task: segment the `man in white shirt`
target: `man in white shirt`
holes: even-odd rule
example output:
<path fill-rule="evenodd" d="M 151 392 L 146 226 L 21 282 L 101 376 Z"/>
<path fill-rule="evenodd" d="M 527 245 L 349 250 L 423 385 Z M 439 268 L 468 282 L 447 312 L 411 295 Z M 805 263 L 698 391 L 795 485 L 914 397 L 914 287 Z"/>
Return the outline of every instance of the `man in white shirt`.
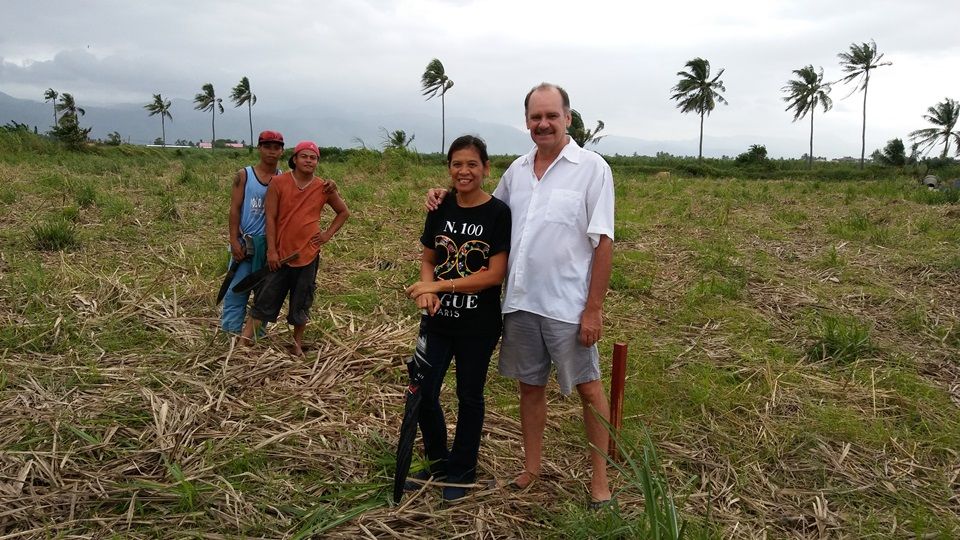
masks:
<path fill-rule="evenodd" d="M 572 119 L 568 94 L 556 85 L 542 83 L 530 91 L 525 100 L 526 125 L 536 146 L 530 153 L 515 160 L 505 173 L 493 195 L 509 205 L 513 217 L 509 268 L 503 305 L 504 325 L 499 368 L 501 375 L 519 380 L 520 410 L 525 456 L 525 469 L 510 483 L 513 488 L 524 489 L 539 477 L 546 412 L 545 387 L 554 364 L 562 393 L 569 395 L 575 387 L 581 399 L 587 438 L 595 448 L 591 451 L 592 477 L 590 487 L 591 508 L 604 505 L 611 497 L 606 471 L 607 432 L 601 419 L 609 420 L 609 407 L 600 380 L 599 357 L 596 345 L 602 334 L 602 308 L 612 266 L 612 245 L 614 234 L 614 195 L 611 169 L 598 154 L 580 148 L 566 133 Z M 432 191 L 428 206 L 434 205 L 439 193 Z"/>

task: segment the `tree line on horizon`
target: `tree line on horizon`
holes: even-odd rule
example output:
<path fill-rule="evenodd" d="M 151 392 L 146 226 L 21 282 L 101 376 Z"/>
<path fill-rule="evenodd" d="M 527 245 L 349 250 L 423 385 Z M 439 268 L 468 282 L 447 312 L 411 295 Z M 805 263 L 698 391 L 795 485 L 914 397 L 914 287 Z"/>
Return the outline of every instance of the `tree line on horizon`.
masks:
<path fill-rule="evenodd" d="M 837 54 L 844 75 L 836 81 L 824 81 L 824 70 L 810 64 L 792 71 L 795 76 L 782 87 L 787 111 L 793 113 L 795 121 L 810 116 L 809 150 L 805 156 L 810 167 L 814 158 L 814 115 L 818 107 L 825 113 L 834 106 L 830 94 L 834 85 L 856 83 L 847 97 L 863 90 L 860 168 L 864 168 L 867 94 L 872 71 L 892 64 L 879 53 L 875 41 L 852 43 L 848 50 Z M 671 96 L 682 113 L 695 112 L 700 118 L 698 160 L 702 160 L 704 120 L 720 104 L 729 104 L 722 92 L 727 92 L 722 80 L 723 68 L 712 76 L 710 61 L 697 56 L 685 64 L 686 69 L 678 72 L 679 81 L 671 90 Z M 960 117 L 960 103 L 949 97 L 929 108 L 923 118 L 934 126 L 913 131 L 908 135 L 913 142 L 912 154 L 925 153 L 942 142 L 941 158 L 948 157 L 951 141 L 955 143 L 956 153 L 960 157 L 960 132 L 954 129 Z M 85 143 L 91 129 L 79 127 L 79 117 L 85 114 L 70 93 L 60 93 L 50 87 L 44 94 L 44 100 L 54 104 L 54 127 L 50 133 L 69 144 Z M 445 95 L 455 85 L 440 60 L 434 57 L 427 65 L 421 77 L 421 93 L 429 100 L 439 95 L 441 103 L 441 155 L 445 150 Z M 223 99 L 217 96 L 212 83 L 205 83 L 193 99 L 195 110 L 211 113 L 211 147 L 216 140 L 216 115 L 224 112 Z M 606 127 L 601 120 L 593 130 L 586 128 L 579 110 L 571 109 L 572 121 L 568 133 L 581 146 L 597 143 L 604 137 L 598 134 Z M 251 147 L 253 143 L 252 106 L 258 101 L 245 75 L 232 90 L 230 98 L 236 108 L 247 104 Z M 159 116 L 161 121 L 161 145 L 166 147 L 165 120 L 173 121 L 171 102 L 158 93 L 144 107 L 150 116 Z M 384 148 L 407 148 L 414 138 L 401 130 L 395 130 L 384 137 Z M 871 157 L 878 158 L 905 153 L 902 140 L 893 138 L 882 151 L 875 151 Z"/>

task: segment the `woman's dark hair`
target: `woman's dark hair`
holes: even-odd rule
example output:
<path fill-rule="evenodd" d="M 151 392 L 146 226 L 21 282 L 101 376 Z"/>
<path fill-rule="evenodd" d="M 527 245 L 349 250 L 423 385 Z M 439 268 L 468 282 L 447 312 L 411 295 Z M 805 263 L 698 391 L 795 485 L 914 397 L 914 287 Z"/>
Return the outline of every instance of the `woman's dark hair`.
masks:
<path fill-rule="evenodd" d="M 447 156 L 448 167 L 452 160 L 452 155 L 457 151 L 470 147 L 472 147 L 477 150 L 483 164 L 485 164 L 489 161 L 489 157 L 487 151 L 486 143 L 479 137 L 471 135 L 463 135 L 452 142 L 448 151 Z"/>

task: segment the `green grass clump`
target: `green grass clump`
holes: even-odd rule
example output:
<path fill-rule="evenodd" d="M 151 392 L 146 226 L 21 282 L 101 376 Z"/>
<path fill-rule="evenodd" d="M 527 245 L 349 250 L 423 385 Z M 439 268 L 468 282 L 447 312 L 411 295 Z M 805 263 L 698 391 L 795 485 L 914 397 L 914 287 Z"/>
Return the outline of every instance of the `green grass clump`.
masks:
<path fill-rule="evenodd" d="M 16 202 L 19 198 L 17 191 L 12 188 L 8 186 L 2 186 L 0 189 L 0 203 L 7 204 L 12 204 Z"/>
<path fill-rule="evenodd" d="M 688 300 L 694 303 L 701 301 L 708 298 L 721 298 L 733 300 L 739 298 L 741 292 L 745 284 L 745 282 L 721 276 L 713 275 L 709 275 L 704 277 L 695 283 L 688 293 Z"/>
<path fill-rule="evenodd" d="M 94 205 L 97 199 L 97 192 L 95 187 L 88 183 L 83 183 L 74 191 L 74 199 L 77 205 L 81 208 L 87 208 Z"/>
<path fill-rule="evenodd" d="M 824 268 L 829 268 L 838 269 L 843 267 L 847 263 L 839 253 L 835 246 L 831 246 L 828 250 L 824 251 L 817 262 L 819 267 Z"/>
<path fill-rule="evenodd" d="M 650 296 L 653 285 L 653 277 L 646 275 L 637 276 L 627 272 L 622 269 L 614 267 L 610 276 L 609 289 L 617 291 L 632 296 Z"/>
<path fill-rule="evenodd" d="M 183 218 L 179 209 L 174 195 L 168 192 L 163 194 L 160 199 L 158 217 L 163 220 L 174 221 L 179 221 Z"/>
<path fill-rule="evenodd" d="M 68 206 L 63 208 L 61 212 L 63 219 L 69 222 L 75 222 L 79 221 L 80 217 L 80 212 L 78 208 L 74 206 Z"/>
<path fill-rule="evenodd" d="M 56 217 L 31 228 L 32 240 L 32 244 L 35 249 L 42 251 L 56 251 L 68 249 L 78 246 L 80 243 L 75 225 L 62 217 Z"/>
<path fill-rule="evenodd" d="M 134 205 L 128 200 L 121 195 L 108 195 L 103 200 L 102 212 L 104 217 L 110 219 L 121 218 L 133 214 L 134 209 Z"/>
<path fill-rule="evenodd" d="M 939 190 L 919 189 L 914 191 L 911 199 L 921 204 L 934 205 L 955 204 L 960 203 L 960 190 L 952 189 Z"/>
<path fill-rule="evenodd" d="M 38 184 L 48 190 L 59 190 L 65 187 L 67 182 L 63 175 L 55 172 L 50 172 L 40 176 Z"/>
<path fill-rule="evenodd" d="M 607 425 L 623 459 L 622 464 L 614 460 L 609 460 L 610 464 L 619 471 L 630 488 L 640 490 L 644 496 L 644 514 L 645 520 L 637 531 L 637 538 L 649 538 L 679 540 L 685 536 L 686 525 L 681 518 L 675 502 L 673 493 L 667 480 L 655 446 L 648 432 L 644 428 L 642 448 L 614 434 L 611 427 Z"/>
<path fill-rule="evenodd" d="M 848 363 L 864 357 L 875 350 L 870 337 L 870 328 L 853 317 L 845 317 L 828 314 L 821 317 L 813 323 L 814 343 L 808 350 L 808 356 L 819 359 L 830 359 L 842 363 Z"/>
<path fill-rule="evenodd" d="M 177 496 L 177 503 L 175 507 L 175 511 L 182 512 L 188 512 L 193 511 L 198 508 L 201 490 L 196 484 L 186 477 L 179 465 L 174 462 L 168 465 L 168 471 L 170 475 L 176 483 L 172 486 L 172 490 Z"/>
<path fill-rule="evenodd" d="M 193 185 L 197 184 L 199 179 L 198 177 L 191 167 L 185 165 L 183 169 L 178 177 L 178 182 L 182 185 Z"/>

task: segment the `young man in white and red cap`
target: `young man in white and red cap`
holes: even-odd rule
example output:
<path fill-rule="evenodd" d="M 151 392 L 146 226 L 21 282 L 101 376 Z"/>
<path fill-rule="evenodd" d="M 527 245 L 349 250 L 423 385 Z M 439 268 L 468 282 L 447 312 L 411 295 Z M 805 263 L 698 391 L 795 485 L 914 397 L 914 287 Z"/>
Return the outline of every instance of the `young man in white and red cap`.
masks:
<path fill-rule="evenodd" d="M 265 264 L 266 251 L 264 205 L 267 188 L 274 176 L 281 173 L 278 164 L 284 150 L 284 140 L 281 133 L 266 129 L 259 134 L 258 142 L 259 162 L 255 165 L 246 167 L 237 171 L 232 185 L 229 218 L 229 240 L 233 263 L 237 264 L 233 279 L 223 299 L 223 308 L 221 314 L 221 328 L 228 333 L 240 334 L 245 317 L 250 292 L 235 293 L 230 289 L 245 277 Z"/>
<path fill-rule="evenodd" d="M 315 176 L 320 151 L 314 142 L 304 141 L 297 144 L 292 157 L 293 170 L 275 177 L 267 190 L 265 205 L 266 233 L 266 262 L 272 271 L 264 281 L 260 293 L 256 298 L 248 323 L 243 327 L 243 337 L 249 344 L 262 322 L 276 322 L 285 297 L 290 296 L 287 320 L 294 328 L 294 344 L 290 352 L 298 356 L 303 354 L 302 339 L 314 297 L 320 248 L 334 236 L 348 218 L 350 213 L 345 203 L 336 191 L 325 192 L 323 179 Z M 321 230 L 319 222 L 324 205 L 330 206 L 336 215 L 326 230 Z M 281 265 L 280 261 L 295 254 L 293 259 Z"/>

